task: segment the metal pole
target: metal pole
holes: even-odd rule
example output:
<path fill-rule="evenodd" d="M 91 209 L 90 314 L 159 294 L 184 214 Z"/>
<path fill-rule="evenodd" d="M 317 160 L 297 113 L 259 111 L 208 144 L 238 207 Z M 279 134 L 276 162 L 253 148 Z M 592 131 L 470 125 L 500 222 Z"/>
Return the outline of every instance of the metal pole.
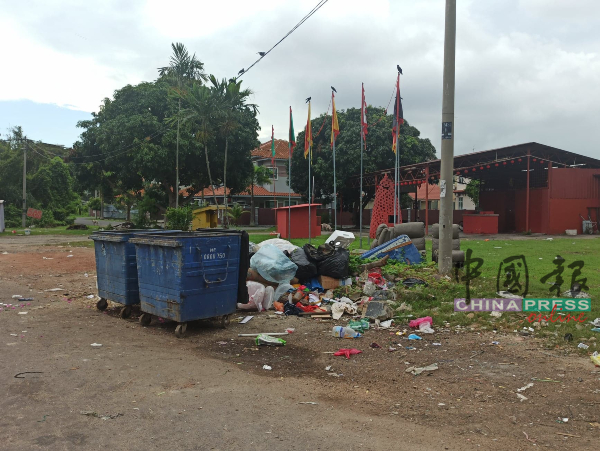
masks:
<path fill-rule="evenodd" d="M 395 224 L 402 222 L 401 218 L 402 218 L 400 197 L 401 195 L 400 185 L 400 181 L 401 175 L 400 177 L 399 160 L 399 130 L 400 126 L 399 123 L 397 127 L 396 138 L 396 158 L 395 162 L 396 166 L 396 187 L 397 195 L 396 200 L 397 206 L 396 210 L 397 212 L 397 216 L 395 219 Z"/>
<path fill-rule="evenodd" d="M 288 239 L 291 239 L 291 141 L 288 146 L 289 153 L 288 172 L 288 228 Z"/>
<path fill-rule="evenodd" d="M 22 208 L 22 228 L 26 228 L 26 215 L 27 211 L 26 206 L 26 156 L 27 154 L 28 142 L 25 138 L 24 156 L 23 171 L 23 177 Z"/>
<path fill-rule="evenodd" d="M 174 189 L 176 196 L 176 208 L 178 208 L 179 185 L 179 147 L 180 125 L 180 121 L 178 117 L 177 123 L 177 127 L 176 150 L 176 182 L 175 191 Z M 179 112 L 181 108 L 181 100 L 179 100 Z"/>
<path fill-rule="evenodd" d="M 444 61 L 443 78 L 442 132 L 441 155 L 440 194 L 441 205 L 440 210 L 440 234 L 438 268 L 440 275 L 450 275 L 452 268 L 452 253 L 451 249 L 452 241 L 453 207 L 453 169 L 454 147 L 454 125 L 455 65 L 456 23 L 456 0 L 446 0 L 445 17 Z"/>
<path fill-rule="evenodd" d="M 312 198 L 311 200 L 312 195 L 311 186 L 311 177 L 312 155 L 312 149 L 310 145 L 309 147 L 309 182 L 308 191 L 309 213 L 309 244 L 311 244 L 312 233 L 311 228 L 312 223 L 311 208 Z"/>
<path fill-rule="evenodd" d="M 427 236 L 428 234 L 428 225 L 429 197 L 429 165 L 426 165 L 425 170 L 425 175 L 426 179 L 425 184 L 426 191 L 425 196 L 426 201 L 425 210 L 425 232 Z"/>
<path fill-rule="evenodd" d="M 363 217 L 363 207 L 362 203 L 363 191 L 363 157 L 364 139 L 363 132 L 361 129 L 361 147 L 360 170 L 360 185 L 359 208 L 359 245 L 362 250 L 362 239 Z"/>
<path fill-rule="evenodd" d="M 334 135 L 333 144 L 333 164 L 334 186 L 334 230 L 337 230 L 337 195 L 336 176 L 335 155 L 336 155 L 335 146 L 335 137 Z"/>
<path fill-rule="evenodd" d="M 393 222 L 396 226 L 397 210 L 396 212 L 397 206 L 397 168 L 396 164 L 397 148 L 397 139 L 396 142 L 396 151 L 394 163 L 394 197 Z"/>
<path fill-rule="evenodd" d="M 525 232 L 529 232 L 529 216 L 530 194 L 530 153 L 528 150 L 527 163 L 527 178 L 526 199 L 526 225 Z"/>

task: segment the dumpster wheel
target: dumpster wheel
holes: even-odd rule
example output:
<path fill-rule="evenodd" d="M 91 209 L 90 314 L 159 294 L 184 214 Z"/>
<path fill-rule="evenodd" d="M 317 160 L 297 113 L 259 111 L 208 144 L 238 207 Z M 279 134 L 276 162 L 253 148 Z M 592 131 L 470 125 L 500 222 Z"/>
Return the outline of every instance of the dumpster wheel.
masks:
<path fill-rule="evenodd" d="M 224 315 L 219 318 L 219 324 L 221 328 L 226 328 L 230 323 L 230 315 Z"/>
<path fill-rule="evenodd" d="M 126 306 L 122 308 L 120 312 L 120 316 L 122 319 L 126 319 L 130 317 L 132 311 L 131 306 Z"/>
<path fill-rule="evenodd" d="M 175 336 L 178 338 L 183 338 L 185 334 L 187 327 L 187 323 L 181 323 L 179 324 L 178 324 L 175 330 Z"/>
<path fill-rule="evenodd" d="M 105 298 L 101 298 L 97 303 L 96 306 L 98 310 L 103 311 L 107 309 L 108 305 L 107 301 Z"/>
<path fill-rule="evenodd" d="M 142 313 L 139 318 L 139 321 L 142 326 L 145 327 L 149 326 L 151 322 L 151 315 L 147 313 Z"/>

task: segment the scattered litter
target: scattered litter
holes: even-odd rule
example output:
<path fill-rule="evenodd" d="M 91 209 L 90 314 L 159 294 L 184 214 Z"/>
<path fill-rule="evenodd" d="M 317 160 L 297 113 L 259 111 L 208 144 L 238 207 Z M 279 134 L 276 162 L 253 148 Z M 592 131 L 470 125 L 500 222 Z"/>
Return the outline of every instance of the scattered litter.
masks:
<path fill-rule="evenodd" d="M 584 343 L 579 343 L 578 346 L 578 348 L 583 349 L 588 349 L 589 347 L 590 346 Z"/>
<path fill-rule="evenodd" d="M 286 341 L 280 338 L 275 337 L 267 335 L 268 334 L 260 334 L 256 337 L 255 341 L 256 345 L 261 346 L 259 345 L 276 346 L 284 346 L 286 343 Z"/>
<path fill-rule="evenodd" d="M 350 355 L 354 355 L 362 353 L 362 351 L 353 348 L 349 349 L 345 349 L 343 348 L 332 354 L 335 356 L 345 356 L 348 360 L 350 357 Z"/>
<path fill-rule="evenodd" d="M 600 327 L 600 318 L 596 318 L 593 322 L 592 320 L 592 325 L 594 325 L 596 327 Z"/>
<path fill-rule="evenodd" d="M 370 344 L 370 347 L 373 348 L 381 348 L 381 347 L 378 343 L 374 342 Z"/>
<path fill-rule="evenodd" d="M 73 255 L 71 254 L 66 256 L 68 257 L 67 258 L 73 257 Z"/>
<path fill-rule="evenodd" d="M 245 324 L 249 322 L 253 317 L 254 316 L 247 316 L 243 318 L 240 322 L 240 324 Z"/>
<path fill-rule="evenodd" d="M 560 418 L 559 416 L 559 422 L 563 423 L 567 423 L 569 420 L 569 418 Z"/>
<path fill-rule="evenodd" d="M 421 340 L 423 339 L 419 336 L 415 334 L 410 334 L 408 337 L 409 340 Z"/>
<path fill-rule="evenodd" d="M 29 313 L 25 311 L 24 311 L 18 312 L 19 315 L 25 315 Z"/>
<path fill-rule="evenodd" d="M 530 383 L 518 389 L 517 388 L 517 392 L 522 392 L 534 386 L 534 383 Z"/>
<path fill-rule="evenodd" d="M 337 338 L 346 338 L 348 339 L 359 338 L 362 336 L 360 333 L 349 327 L 338 326 L 334 326 L 332 330 L 332 335 Z"/>
<path fill-rule="evenodd" d="M 429 334 L 434 333 L 434 331 L 431 327 L 433 321 L 431 317 L 423 317 L 413 320 L 412 319 L 409 323 L 409 327 L 415 328 L 418 327 L 420 332 Z"/>
<path fill-rule="evenodd" d="M 496 247 L 495 245 L 494 249 L 502 249 L 502 247 Z"/>
<path fill-rule="evenodd" d="M 222 345 L 226 345 L 229 343 L 225 341 L 218 341 L 217 344 Z"/>
<path fill-rule="evenodd" d="M 16 378 L 24 378 L 24 377 L 20 375 L 31 374 L 43 374 L 43 372 L 31 371 L 27 371 L 29 372 L 22 372 L 18 373 L 13 377 Z"/>
<path fill-rule="evenodd" d="M 600 366 L 600 356 L 596 350 L 590 357 L 592 361 L 596 366 Z"/>
<path fill-rule="evenodd" d="M 336 377 L 340 377 L 344 375 L 342 374 L 338 374 L 334 372 L 332 372 L 328 373 L 329 376 Z"/>
<path fill-rule="evenodd" d="M 91 346 L 94 347 L 102 347 L 102 344 L 96 343 L 92 343 Z"/>
<path fill-rule="evenodd" d="M 14 334 L 12 333 L 9 335 L 16 337 L 18 336 L 18 334 Z"/>
<path fill-rule="evenodd" d="M 326 371 L 330 371 L 332 367 L 331 365 L 330 365 L 326 367 L 325 370 Z"/>
<path fill-rule="evenodd" d="M 22 298 L 22 295 L 12 295 L 12 299 L 18 299 Z"/>
<path fill-rule="evenodd" d="M 47 292 L 51 292 L 64 291 L 64 289 L 62 288 L 54 288 L 45 290 L 43 291 Z"/>
<path fill-rule="evenodd" d="M 389 329 L 392 325 L 393 320 L 391 318 L 390 320 L 384 321 L 379 324 L 379 327 L 385 329 Z"/>
<path fill-rule="evenodd" d="M 528 400 L 528 398 L 523 395 L 519 393 L 517 393 L 517 395 L 521 402 Z"/>
<path fill-rule="evenodd" d="M 495 345 L 500 345 L 500 342 L 496 341 L 493 341 L 492 344 Z"/>
<path fill-rule="evenodd" d="M 299 404 L 315 405 L 319 405 L 318 404 L 317 402 L 299 402 Z"/>
<path fill-rule="evenodd" d="M 93 299 L 94 297 L 94 295 L 88 295 L 87 298 L 89 299 Z"/>
<path fill-rule="evenodd" d="M 369 322 L 368 320 L 363 318 L 364 319 L 356 320 L 350 320 L 348 324 L 348 327 L 362 334 L 363 333 L 367 330 L 369 329 Z"/>
<path fill-rule="evenodd" d="M 495 318 L 500 318 L 502 316 L 502 312 L 498 311 L 493 311 L 490 313 L 490 317 L 491 316 Z"/>
<path fill-rule="evenodd" d="M 580 438 L 582 436 L 570 434 L 566 433 L 558 432 L 555 434 L 563 436 L 576 438 Z"/>
<path fill-rule="evenodd" d="M 573 335 L 571 333 L 567 333 L 566 335 L 565 333 L 564 339 L 565 341 L 569 341 L 569 342 L 573 340 Z"/>
<path fill-rule="evenodd" d="M 560 383 L 560 381 L 554 380 L 547 378 L 546 379 L 532 378 L 532 380 L 540 382 L 551 382 Z"/>
<path fill-rule="evenodd" d="M 124 415 L 122 413 L 118 413 L 113 415 L 100 415 L 96 412 L 92 411 L 81 411 L 80 414 L 83 415 L 99 418 L 103 420 L 114 419 Z"/>
<path fill-rule="evenodd" d="M 270 370 L 268 371 L 272 370 L 272 367 L 268 365 L 263 365 L 263 370 Z"/>
<path fill-rule="evenodd" d="M 520 296 L 516 294 L 514 294 L 508 291 L 498 291 L 496 294 L 499 296 L 503 298 L 514 299 L 523 299 L 522 296 Z"/>
<path fill-rule="evenodd" d="M 433 346 L 440 346 L 443 344 L 439 343 L 432 343 Z"/>
<path fill-rule="evenodd" d="M 438 406 L 445 406 L 445 404 L 443 403 L 438 403 Z"/>
<path fill-rule="evenodd" d="M 410 288 L 411 288 L 418 285 L 422 285 L 426 287 L 428 286 L 427 282 L 421 279 L 415 278 L 407 278 L 402 281 L 402 283 L 405 287 Z"/>
<path fill-rule="evenodd" d="M 411 346 L 405 348 L 408 350 L 416 350 L 416 348 Z"/>
<path fill-rule="evenodd" d="M 592 328 L 591 331 L 598 332 L 600 332 L 600 327 L 595 327 L 597 328 Z"/>
<path fill-rule="evenodd" d="M 53 260 L 53 258 L 43 257 L 43 260 Z"/>
<path fill-rule="evenodd" d="M 405 372 L 409 373 L 409 372 L 413 374 L 414 375 L 419 375 L 424 372 L 429 371 L 434 371 L 439 369 L 438 365 L 439 364 L 435 363 L 424 367 L 411 367 L 407 368 Z"/>
<path fill-rule="evenodd" d="M 393 352 L 397 350 L 397 348 L 391 347 L 389 347 L 388 350 L 388 352 Z"/>

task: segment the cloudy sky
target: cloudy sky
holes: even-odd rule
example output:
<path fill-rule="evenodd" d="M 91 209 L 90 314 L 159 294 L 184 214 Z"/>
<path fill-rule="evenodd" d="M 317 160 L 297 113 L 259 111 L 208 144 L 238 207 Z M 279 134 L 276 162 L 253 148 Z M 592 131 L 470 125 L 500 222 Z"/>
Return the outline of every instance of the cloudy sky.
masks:
<path fill-rule="evenodd" d="M 158 66 L 168 65 L 172 42 L 182 42 L 205 63 L 206 70 L 220 78 L 234 75 L 257 58 L 256 52 L 267 50 L 317 4 L 318 0 L 232 0 L 219 2 L 196 0 L 92 0 L 0 0 L 0 42 L 4 42 L 0 75 L 0 132 L 3 136 L 9 126 L 22 125 L 30 138 L 70 146 L 79 136 L 75 123 L 97 110 L 102 100 L 124 85 L 156 79 Z M 455 150 L 457 154 L 535 141 L 600 159 L 600 149 L 596 133 L 600 122 L 600 0 L 458 0 L 457 20 Z M 331 0 L 244 76 L 244 84 L 255 92 L 253 102 L 260 106 L 261 140 L 268 140 L 272 123 L 278 138 L 286 139 L 289 105 L 293 108 L 297 132 L 306 120 L 305 97 L 313 96 L 313 117 L 327 110 L 331 84 L 337 88 L 337 108 L 360 107 L 360 85 L 364 81 L 368 104 L 387 106 L 395 83 L 396 63 L 401 65 L 404 73 L 401 82 L 405 118 L 440 150 L 444 22 L 444 0 Z"/>

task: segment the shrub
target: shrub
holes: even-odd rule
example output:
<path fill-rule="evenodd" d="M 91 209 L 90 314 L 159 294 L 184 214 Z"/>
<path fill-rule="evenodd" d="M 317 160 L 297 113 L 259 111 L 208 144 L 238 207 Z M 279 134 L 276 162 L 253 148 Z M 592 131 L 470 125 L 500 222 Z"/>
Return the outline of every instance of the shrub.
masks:
<path fill-rule="evenodd" d="M 177 208 L 167 208 L 165 219 L 166 219 L 166 228 L 169 229 L 187 231 L 190 229 L 192 218 L 192 207 L 188 206 Z"/>

